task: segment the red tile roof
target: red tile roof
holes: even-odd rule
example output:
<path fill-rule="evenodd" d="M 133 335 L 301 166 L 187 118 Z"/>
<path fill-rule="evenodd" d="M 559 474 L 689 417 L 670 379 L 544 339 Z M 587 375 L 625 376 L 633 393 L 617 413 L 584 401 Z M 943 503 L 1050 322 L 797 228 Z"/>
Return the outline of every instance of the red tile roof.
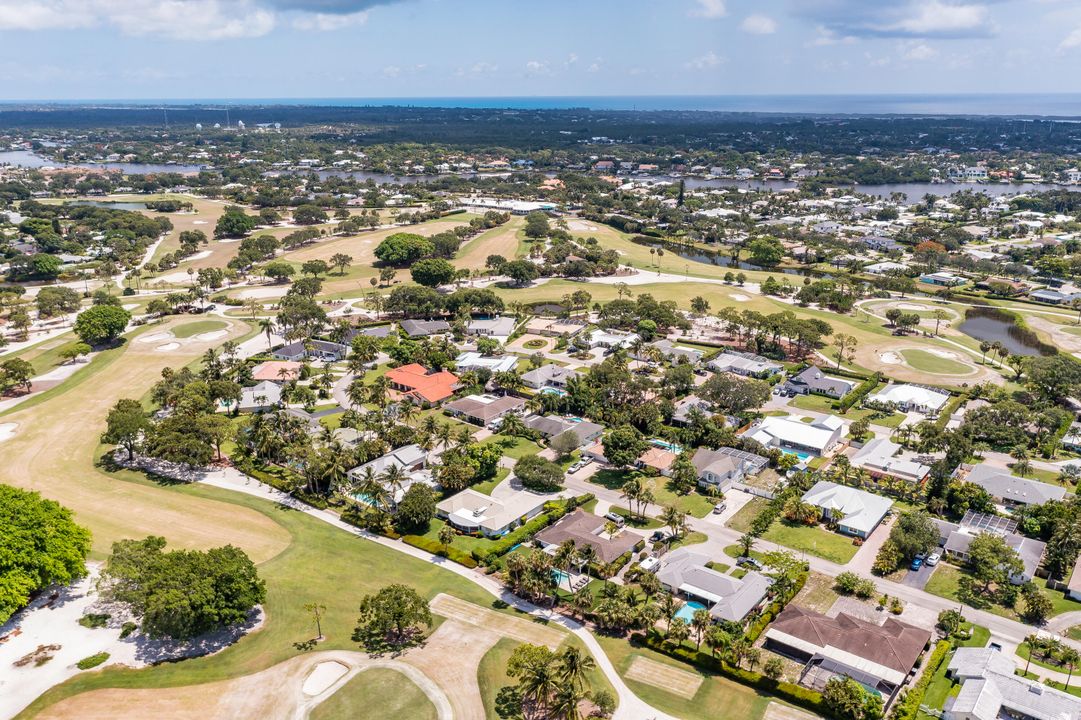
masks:
<path fill-rule="evenodd" d="M 388 381 L 421 399 L 430 403 L 437 403 L 452 395 L 458 382 L 458 377 L 452 373 L 445 371 L 432 372 L 418 363 L 414 363 L 390 370 L 386 374 Z"/>

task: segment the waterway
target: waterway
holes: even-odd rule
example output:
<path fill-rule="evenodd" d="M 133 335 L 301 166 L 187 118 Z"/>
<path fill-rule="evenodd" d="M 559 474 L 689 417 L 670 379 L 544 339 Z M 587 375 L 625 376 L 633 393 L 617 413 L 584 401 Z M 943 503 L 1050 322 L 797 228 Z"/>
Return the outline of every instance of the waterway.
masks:
<path fill-rule="evenodd" d="M 977 340 L 989 342 L 998 342 L 1012 354 L 1026 356 L 1051 355 L 1057 352 L 1056 348 L 1041 341 L 1032 330 L 1017 326 L 1015 317 L 1011 313 L 992 308 L 980 307 L 966 309 L 965 320 L 956 328 L 961 332 Z"/>
<path fill-rule="evenodd" d="M 92 200 L 77 200 L 75 201 L 68 201 L 66 204 L 78 206 L 88 206 L 99 207 L 117 210 L 142 211 L 147 209 L 147 204 L 143 202 L 108 201 Z"/>
<path fill-rule="evenodd" d="M 178 164 L 160 164 L 116 162 L 110 163 L 86 163 L 66 164 L 57 162 L 31 151 L 18 150 L 0 152 L 0 166 L 4 164 L 28 168 L 61 167 L 68 167 L 92 169 L 102 169 L 110 171 L 119 171 L 130 175 L 168 173 L 176 173 L 187 174 L 198 173 L 206 167 L 202 165 Z"/>

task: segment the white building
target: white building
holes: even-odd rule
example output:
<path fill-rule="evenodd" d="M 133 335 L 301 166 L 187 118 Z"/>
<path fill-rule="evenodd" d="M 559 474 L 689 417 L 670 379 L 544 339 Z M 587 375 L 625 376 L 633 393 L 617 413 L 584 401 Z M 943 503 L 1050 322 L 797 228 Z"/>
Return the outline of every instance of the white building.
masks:
<path fill-rule="evenodd" d="M 493 356 L 485 356 L 475 352 L 463 352 L 455 360 L 456 367 L 459 372 L 484 369 L 491 371 L 492 373 L 513 371 L 517 364 L 519 358 L 515 355 Z"/>
<path fill-rule="evenodd" d="M 926 414 L 935 414 L 948 402 L 950 395 L 945 391 L 925 386 L 912 384 L 891 384 L 882 390 L 868 398 L 869 401 L 895 405 L 902 412 L 916 411 Z"/>
<path fill-rule="evenodd" d="M 833 416 L 826 416 L 809 424 L 790 417 L 770 416 L 760 420 L 742 434 L 768 448 L 777 448 L 783 451 L 801 454 L 825 455 L 837 444 L 844 432 L 844 423 L 840 418 Z"/>
<path fill-rule="evenodd" d="M 817 483 L 803 495 L 802 501 L 820 508 L 825 519 L 837 519 L 838 529 L 842 533 L 866 539 L 886 515 L 893 503 L 890 499 L 859 489 L 823 480 Z"/>

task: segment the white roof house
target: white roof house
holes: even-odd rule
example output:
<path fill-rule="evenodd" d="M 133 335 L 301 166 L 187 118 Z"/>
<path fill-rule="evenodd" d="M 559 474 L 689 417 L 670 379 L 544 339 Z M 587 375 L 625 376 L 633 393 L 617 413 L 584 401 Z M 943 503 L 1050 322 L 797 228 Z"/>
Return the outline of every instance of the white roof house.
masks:
<path fill-rule="evenodd" d="M 711 617 L 720 620 L 739 622 L 763 602 L 772 582 L 769 578 L 755 571 L 749 572 L 741 579 L 721 573 L 708 567 L 709 556 L 684 547 L 672 551 L 663 558 L 661 568 L 657 573 L 658 580 L 672 593 L 679 593 L 708 602 Z"/>
<path fill-rule="evenodd" d="M 516 355 L 492 356 L 485 356 L 475 352 L 463 352 L 455 360 L 457 370 L 461 372 L 472 370 L 487 369 L 494 373 L 499 372 L 508 372 L 513 370 L 519 359 Z"/>
<path fill-rule="evenodd" d="M 1049 687 L 1040 682 L 1017 676 L 1014 662 L 1001 652 L 988 648 L 957 648 L 947 667 L 948 676 L 961 683 L 960 691 L 946 702 L 943 720 L 996 720 L 1002 717 L 1023 717 L 1035 720 L 1075 720 L 1081 717 L 1081 698 Z"/>
<path fill-rule="evenodd" d="M 769 416 L 760 420 L 744 432 L 744 436 L 754 440 L 769 448 L 775 447 L 784 450 L 807 452 L 821 455 L 827 453 L 839 440 L 844 432 L 844 421 L 834 416 L 826 416 L 810 423 L 806 423 L 791 417 Z"/>
<path fill-rule="evenodd" d="M 610 330 L 596 329 L 590 333 L 589 340 L 590 347 L 598 347 L 615 348 L 620 347 L 627 348 L 633 345 L 639 337 L 636 333 L 625 332 L 616 330 Z"/>
<path fill-rule="evenodd" d="M 887 475 L 916 482 L 922 482 L 930 472 L 930 467 L 913 460 L 905 458 L 902 452 L 902 447 L 887 438 L 876 438 L 868 442 L 851 457 L 851 464 L 876 475 Z"/>
<path fill-rule="evenodd" d="M 946 391 L 915 384 L 891 384 L 882 390 L 868 398 L 867 400 L 884 403 L 894 403 L 901 411 L 918 411 L 926 414 L 936 412 L 946 404 L 950 396 Z"/>
<path fill-rule="evenodd" d="M 282 389 L 280 385 L 270 381 L 264 381 L 254 386 L 242 388 L 239 405 L 239 411 L 244 412 L 261 411 L 278 405 L 281 400 Z"/>
<path fill-rule="evenodd" d="M 824 480 L 817 483 L 803 495 L 802 501 L 820 508 L 826 518 L 839 517 L 838 527 L 841 532 L 863 538 L 868 537 L 886 515 L 893 503 L 890 499 L 862 490 Z"/>
<path fill-rule="evenodd" d="M 963 479 L 984 488 L 993 498 L 1005 505 L 1041 505 L 1051 500 L 1062 500 L 1066 494 L 1066 488 L 1016 476 L 1005 470 L 982 463 L 971 468 Z"/>
<path fill-rule="evenodd" d="M 487 536 L 498 536 L 504 534 L 525 519 L 532 518 L 543 510 L 545 502 L 552 498 L 525 491 L 518 491 L 499 500 L 468 488 L 436 504 L 437 514 L 445 519 L 453 526 L 465 532 L 479 532 Z"/>
<path fill-rule="evenodd" d="M 748 353 L 726 352 L 722 353 L 708 363 L 708 367 L 716 371 L 730 372 L 745 376 L 762 377 L 774 374 L 783 371 L 783 366 L 764 357 Z"/>

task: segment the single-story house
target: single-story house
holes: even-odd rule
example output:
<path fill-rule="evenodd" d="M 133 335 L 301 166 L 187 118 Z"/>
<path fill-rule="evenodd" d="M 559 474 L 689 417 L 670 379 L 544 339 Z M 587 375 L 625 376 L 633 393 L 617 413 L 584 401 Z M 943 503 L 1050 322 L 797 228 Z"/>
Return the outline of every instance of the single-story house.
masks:
<path fill-rule="evenodd" d="M 590 348 L 594 348 L 601 347 L 610 349 L 631 347 L 639 338 L 636 333 L 614 330 L 595 329 L 589 336 L 589 344 Z"/>
<path fill-rule="evenodd" d="M 706 566 L 711 558 L 688 547 L 681 547 L 665 555 L 657 576 L 663 587 L 670 593 L 701 601 L 708 608 L 712 618 L 719 621 L 741 622 L 765 601 L 772 580 L 754 570 L 739 578 L 718 572 Z"/>
<path fill-rule="evenodd" d="M 562 336 L 572 337 L 586 327 L 586 322 L 570 319 L 533 318 L 527 322 L 525 328 L 528 333 L 557 337 Z"/>
<path fill-rule="evenodd" d="M 998 720 L 1002 718 L 1023 718 L 1027 720 L 1076 720 L 1081 717 L 1081 698 L 1048 686 L 1039 681 L 1018 676 L 1015 662 L 1010 656 L 990 647 L 961 647 L 955 651 L 947 666 L 947 676 L 961 685 L 959 691 L 946 698 L 942 720 Z"/>
<path fill-rule="evenodd" d="M 389 337 L 396 327 L 392 323 L 377 325 L 350 329 L 344 336 L 343 343 L 350 344 L 353 338 L 359 336 L 363 336 L 381 339 Z"/>
<path fill-rule="evenodd" d="M 724 447 L 716 450 L 701 448 L 696 450 L 692 460 L 698 475 L 698 482 L 701 487 L 713 486 L 726 492 L 734 483 L 742 481 L 745 476 L 759 474 L 768 464 L 768 458 L 733 448 Z"/>
<path fill-rule="evenodd" d="M 551 416 L 529 415 L 523 421 L 524 425 L 539 433 L 546 438 L 551 439 L 568 432 L 573 434 L 576 438 L 580 447 L 598 439 L 603 435 L 604 427 L 590 421 Z"/>
<path fill-rule="evenodd" d="M 519 359 L 517 355 L 485 356 L 476 352 L 463 352 L 455 360 L 456 369 L 461 372 L 484 369 L 493 373 L 514 371 Z"/>
<path fill-rule="evenodd" d="M 418 445 L 412 444 L 400 447 L 374 460 L 349 470 L 348 475 L 356 483 L 362 482 L 367 476 L 372 475 L 382 483 L 384 473 L 392 467 L 397 468 L 404 477 L 400 485 L 394 489 L 393 503 L 399 503 L 406 492 L 414 483 L 421 482 L 432 487 L 436 485 L 429 471 L 425 470 L 429 453 Z"/>
<path fill-rule="evenodd" d="M 771 361 L 764 357 L 753 354 L 730 351 L 725 351 L 707 363 L 709 368 L 716 371 L 729 372 L 748 377 L 765 378 L 782 371 L 783 367 L 778 363 Z"/>
<path fill-rule="evenodd" d="M 451 332 L 451 328 L 448 322 L 444 320 L 404 320 L 399 323 L 400 328 L 411 338 L 422 337 L 426 337 L 434 335 L 447 334 Z"/>
<path fill-rule="evenodd" d="M 1066 494 L 1066 488 L 1034 480 L 1018 477 L 1005 470 L 981 462 L 966 471 L 964 466 L 959 469 L 958 476 L 965 481 L 978 485 L 986 490 L 996 502 L 1008 507 L 1027 505 L 1041 505 L 1051 500 L 1062 500 Z"/>
<path fill-rule="evenodd" d="M 240 412 L 257 412 L 275 407 L 281 403 L 282 386 L 274 382 L 264 380 L 256 385 L 242 388 L 239 408 Z"/>
<path fill-rule="evenodd" d="M 883 520 L 893 503 L 890 499 L 870 492 L 824 480 L 820 480 L 802 496 L 802 502 L 821 508 L 824 519 L 836 519 L 839 532 L 866 539 Z"/>
<path fill-rule="evenodd" d="M 522 490 L 498 500 L 468 488 L 437 503 L 437 515 L 459 530 L 491 537 L 502 536 L 519 525 L 541 513 L 547 500 L 545 496 Z"/>
<path fill-rule="evenodd" d="M 1030 293 L 1029 298 L 1040 302 L 1057 305 L 1070 303 L 1075 299 L 1081 298 L 1081 293 L 1064 293 L 1056 290 L 1048 289 L 1040 289 Z"/>
<path fill-rule="evenodd" d="M 768 448 L 777 448 L 787 452 L 823 455 L 829 452 L 838 442 L 844 433 L 844 422 L 836 416 L 828 415 L 809 423 L 787 416 L 767 416 L 758 421 L 744 432 L 743 436 L 754 440 Z"/>
<path fill-rule="evenodd" d="M 302 363 L 289 361 L 266 361 L 255 366 L 252 370 L 252 376 L 255 381 L 268 381 L 278 383 L 283 383 L 298 378 Z"/>
<path fill-rule="evenodd" d="M 951 395 L 946 391 L 921 385 L 902 383 L 898 384 L 892 383 L 880 391 L 868 397 L 867 400 L 886 404 L 893 403 L 902 412 L 914 411 L 926 414 L 937 413 L 948 401 Z"/>
<path fill-rule="evenodd" d="M 482 395 L 472 395 L 449 402 L 444 405 L 444 410 L 450 415 L 483 427 L 487 427 L 511 413 L 520 413 L 526 406 L 526 400 L 512 395 L 496 396 L 486 394 Z"/>
<path fill-rule="evenodd" d="M 954 286 L 961 285 L 967 282 L 965 278 L 948 272 L 941 271 L 939 272 L 925 274 L 920 276 L 920 281 L 927 284 L 950 287 Z"/>
<path fill-rule="evenodd" d="M 903 450 L 901 446 L 886 438 L 875 438 L 865 443 L 851 458 L 851 464 L 866 471 L 874 478 L 889 476 L 916 483 L 923 483 L 929 474 L 930 467 L 913 460 L 898 456 Z"/>
<path fill-rule="evenodd" d="M 467 333 L 471 335 L 480 336 L 507 337 L 514 333 L 517 322 L 515 318 L 498 316 L 494 318 L 471 320 L 467 325 Z"/>
<path fill-rule="evenodd" d="M 862 268 L 864 272 L 879 275 L 887 275 L 893 273 L 902 273 L 907 271 L 909 267 L 905 264 L 891 261 L 884 261 L 867 265 Z"/>
<path fill-rule="evenodd" d="M 273 352 L 273 357 L 280 360 L 297 361 L 304 359 L 316 359 L 324 361 L 337 361 L 342 360 L 348 355 L 349 347 L 343 344 L 320 340 L 297 341 L 279 348 Z"/>
<path fill-rule="evenodd" d="M 568 539 L 580 550 L 587 546 L 593 547 L 601 564 L 610 564 L 622 555 L 632 551 L 635 546 L 643 540 L 642 536 L 628 530 L 623 530 L 610 537 L 604 532 L 608 521 L 604 518 L 577 508 L 552 525 L 536 534 L 535 540 L 539 541 L 545 549 L 557 548 Z"/>
<path fill-rule="evenodd" d="M 855 381 L 840 378 L 823 373 L 821 369 L 814 365 L 811 365 L 785 382 L 784 388 L 790 392 L 801 394 L 819 394 L 834 398 L 840 398 L 857 386 Z"/>
<path fill-rule="evenodd" d="M 800 681 L 820 689 L 833 676 L 847 676 L 882 694 L 886 703 L 903 685 L 933 636 L 931 631 L 889 617 L 880 625 L 863 620 L 843 612 L 832 618 L 789 603 L 765 632 L 765 648 L 806 664 Z"/>
<path fill-rule="evenodd" d="M 1000 535 L 1005 541 L 1007 545 L 1017 552 L 1023 564 L 1022 572 L 1010 578 L 1011 583 L 1020 585 L 1033 579 L 1045 552 L 1046 544 L 1040 541 L 1025 537 L 1016 533 L 1017 521 L 1008 518 L 967 511 L 960 524 L 947 523 L 942 521 L 934 521 L 940 532 L 940 543 L 945 553 L 963 561 L 967 561 L 969 546 L 973 538 L 982 533 L 994 533 Z"/>
<path fill-rule="evenodd" d="M 650 468 L 664 475 L 667 475 L 672 465 L 678 457 L 678 454 L 670 450 L 653 445 L 651 445 L 637 458 L 637 465 L 642 468 Z"/>
<path fill-rule="evenodd" d="M 1079 555 L 1073 569 L 1067 585 L 1067 595 L 1072 599 L 1081 601 L 1081 555 Z"/>
<path fill-rule="evenodd" d="M 582 374 L 573 369 L 554 364 L 546 364 L 521 374 L 521 379 L 526 386 L 535 389 L 541 389 L 547 387 L 563 389 L 571 378 L 578 377 Z"/>
<path fill-rule="evenodd" d="M 683 426 L 690 424 L 693 417 L 696 412 L 704 418 L 710 418 L 715 414 L 711 409 L 711 404 L 695 395 L 691 394 L 679 400 L 675 404 L 674 410 L 671 421 L 674 425 Z"/>
<path fill-rule="evenodd" d="M 646 348 L 653 348 L 664 358 L 673 364 L 678 364 L 684 361 L 696 366 L 701 360 L 704 353 L 696 349 L 677 345 L 665 338 L 650 343 L 639 353 L 632 355 L 636 360 L 649 360 L 651 353 L 647 352 Z"/>
<path fill-rule="evenodd" d="M 459 380 L 457 376 L 447 371 L 432 371 L 417 363 L 413 363 L 389 370 L 385 376 L 392 388 L 403 393 L 413 401 L 425 407 L 433 406 L 452 396 L 458 385 Z"/>

